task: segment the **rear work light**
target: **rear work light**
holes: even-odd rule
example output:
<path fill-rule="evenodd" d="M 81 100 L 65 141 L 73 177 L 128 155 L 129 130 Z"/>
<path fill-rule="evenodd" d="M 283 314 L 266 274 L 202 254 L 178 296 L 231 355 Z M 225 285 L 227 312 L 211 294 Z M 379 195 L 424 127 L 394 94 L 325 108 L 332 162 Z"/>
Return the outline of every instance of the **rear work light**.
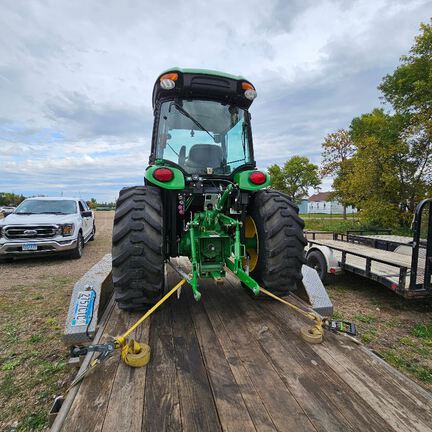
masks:
<path fill-rule="evenodd" d="M 174 88 L 175 87 L 175 83 L 178 79 L 178 74 L 176 73 L 169 73 L 162 75 L 160 78 L 160 83 L 161 87 L 165 90 L 170 90 Z"/>
<path fill-rule="evenodd" d="M 157 180 L 161 182 L 167 182 L 172 180 L 174 176 L 174 175 L 173 171 L 167 168 L 157 168 L 153 173 L 153 177 Z"/>
<path fill-rule="evenodd" d="M 259 171 L 257 171 L 250 174 L 249 179 L 253 184 L 260 185 L 264 183 L 265 183 L 267 178 L 265 174 Z"/>

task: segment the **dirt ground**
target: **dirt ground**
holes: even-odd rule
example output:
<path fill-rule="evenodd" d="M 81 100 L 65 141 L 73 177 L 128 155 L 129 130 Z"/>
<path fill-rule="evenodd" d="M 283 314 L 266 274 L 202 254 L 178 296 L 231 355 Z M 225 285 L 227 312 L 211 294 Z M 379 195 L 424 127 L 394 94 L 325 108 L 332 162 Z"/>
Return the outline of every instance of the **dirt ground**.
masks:
<path fill-rule="evenodd" d="M 72 260 L 60 257 L 42 258 L 0 264 L 0 407 L 0 431 L 22 431 L 45 429 L 47 422 L 47 414 L 55 395 L 62 394 L 74 373 L 66 367 L 68 352 L 60 340 L 74 282 L 104 255 L 110 251 L 113 212 L 97 212 L 97 233 L 96 240 L 87 244 L 82 259 Z M 408 302 L 380 285 L 357 276 L 346 274 L 337 277 L 328 287 L 329 294 L 335 306 L 335 318 L 353 320 L 359 328 L 359 339 L 393 365 L 426 388 L 432 389 L 432 308 L 430 302 Z"/>
<path fill-rule="evenodd" d="M 335 278 L 333 283 L 327 286 L 328 293 L 334 305 L 334 318 L 352 321 L 358 326 L 358 338 L 367 346 L 391 364 L 427 389 L 432 390 L 432 302 L 427 300 L 417 301 L 407 300 L 397 295 L 390 290 L 379 284 L 359 276 L 346 273 Z"/>
<path fill-rule="evenodd" d="M 67 351 L 61 340 L 64 323 L 74 282 L 106 254 L 110 252 L 113 212 L 96 212 L 97 233 L 95 241 L 87 243 L 80 261 L 62 257 L 43 257 L 0 264 L 0 431 L 21 431 L 42 429 L 46 424 L 48 411 L 55 395 L 62 394 L 73 373 L 66 367 Z"/>

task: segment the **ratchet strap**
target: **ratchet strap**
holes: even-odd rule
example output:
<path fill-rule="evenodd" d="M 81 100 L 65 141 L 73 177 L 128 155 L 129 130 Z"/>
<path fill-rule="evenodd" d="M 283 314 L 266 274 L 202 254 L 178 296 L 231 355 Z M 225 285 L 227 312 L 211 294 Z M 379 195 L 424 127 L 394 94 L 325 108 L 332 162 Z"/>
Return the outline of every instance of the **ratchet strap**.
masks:
<path fill-rule="evenodd" d="M 150 347 L 146 344 L 142 342 L 141 343 L 133 339 L 128 341 L 127 337 L 140 325 L 154 312 L 172 295 L 187 281 L 183 279 L 177 284 L 150 309 L 132 326 L 121 336 L 117 337 L 114 342 L 117 348 L 121 348 L 121 358 L 123 362 L 133 367 L 143 367 L 150 361 Z"/>
<path fill-rule="evenodd" d="M 124 363 L 132 367 L 136 368 L 145 366 L 150 360 L 150 349 L 149 345 L 132 339 L 128 340 L 127 337 L 180 288 L 187 280 L 183 279 L 174 287 L 151 308 L 132 326 L 121 336 L 115 338 L 113 342 L 109 342 L 104 344 L 97 344 L 86 347 L 74 347 L 71 352 L 72 356 L 77 357 L 92 352 L 96 352 L 100 355 L 92 360 L 87 368 L 85 369 L 73 380 L 66 393 L 77 384 L 95 367 L 111 356 L 115 349 L 121 349 L 121 358 Z"/>

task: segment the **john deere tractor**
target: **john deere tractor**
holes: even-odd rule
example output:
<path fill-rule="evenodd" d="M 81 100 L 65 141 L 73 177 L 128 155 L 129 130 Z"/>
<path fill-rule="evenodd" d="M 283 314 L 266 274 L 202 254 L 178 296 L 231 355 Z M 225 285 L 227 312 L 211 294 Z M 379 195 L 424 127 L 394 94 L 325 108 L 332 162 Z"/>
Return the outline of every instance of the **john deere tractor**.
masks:
<path fill-rule="evenodd" d="M 154 122 L 150 159 L 145 175 L 145 185 L 121 189 L 117 204 L 113 231 L 112 266 L 115 297 L 121 309 L 132 311 L 148 309 L 164 295 L 164 267 L 173 257 L 186 256 L 190 259 L 191 269 L 188 278 L 196 300 L 200 300 L 199 281 L 203 278 L 212 278 L 219 282 L 229 270 L 254 294 L 259 295 L 260 285 L 277 295 L 284 295 L 295 288 L 302 278 L 301 269 L 304 262 L 304 249 L 303 222 L 298 215 L 298 210 L 287 195 L 270 188 L 270 178 L 267 173 L 256 169 L 252 139 L 250 107 L 257 94 L 253 84 L 242 77 L 209 70 L 173 68 L 161 74 L 154 85 L 153 96 Z"/>

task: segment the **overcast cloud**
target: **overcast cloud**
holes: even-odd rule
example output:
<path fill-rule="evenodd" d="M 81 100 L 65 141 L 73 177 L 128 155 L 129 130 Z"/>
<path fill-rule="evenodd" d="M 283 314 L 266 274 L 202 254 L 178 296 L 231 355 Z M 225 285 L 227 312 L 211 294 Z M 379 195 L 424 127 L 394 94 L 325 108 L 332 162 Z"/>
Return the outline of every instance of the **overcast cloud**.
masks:
<path fill-rule="evenodd" d="M 304 154 L 319 164 L 321 141 L 327 133 L 348 125 L 353 117 L 379 106 L 377 86 L 385 74 L 395 69 L 400 56 L 409 50 L 421 23 L 430 20 L 432 1 L 358 0 L 311 1 L 291 0 L 222 1 L 205 2 L 197 0 L 152 2 L 148 1 L 46 1 L 2 0 L 0 18 L 0 190 L 26 194 L 79 195 L 87 199 L 94 196 L 99 200 L 114 200 L 120 187 L 142 183 L 149 152 L 152 122 L 151 95 L 154 82 L 160 72 L 172 66 L 209 68 L 244 75 L 256 85 L 258 96 L 251 109 L 257 162 L 262 169 L 275 162 L 281 163 L 294 154 Z"/>

